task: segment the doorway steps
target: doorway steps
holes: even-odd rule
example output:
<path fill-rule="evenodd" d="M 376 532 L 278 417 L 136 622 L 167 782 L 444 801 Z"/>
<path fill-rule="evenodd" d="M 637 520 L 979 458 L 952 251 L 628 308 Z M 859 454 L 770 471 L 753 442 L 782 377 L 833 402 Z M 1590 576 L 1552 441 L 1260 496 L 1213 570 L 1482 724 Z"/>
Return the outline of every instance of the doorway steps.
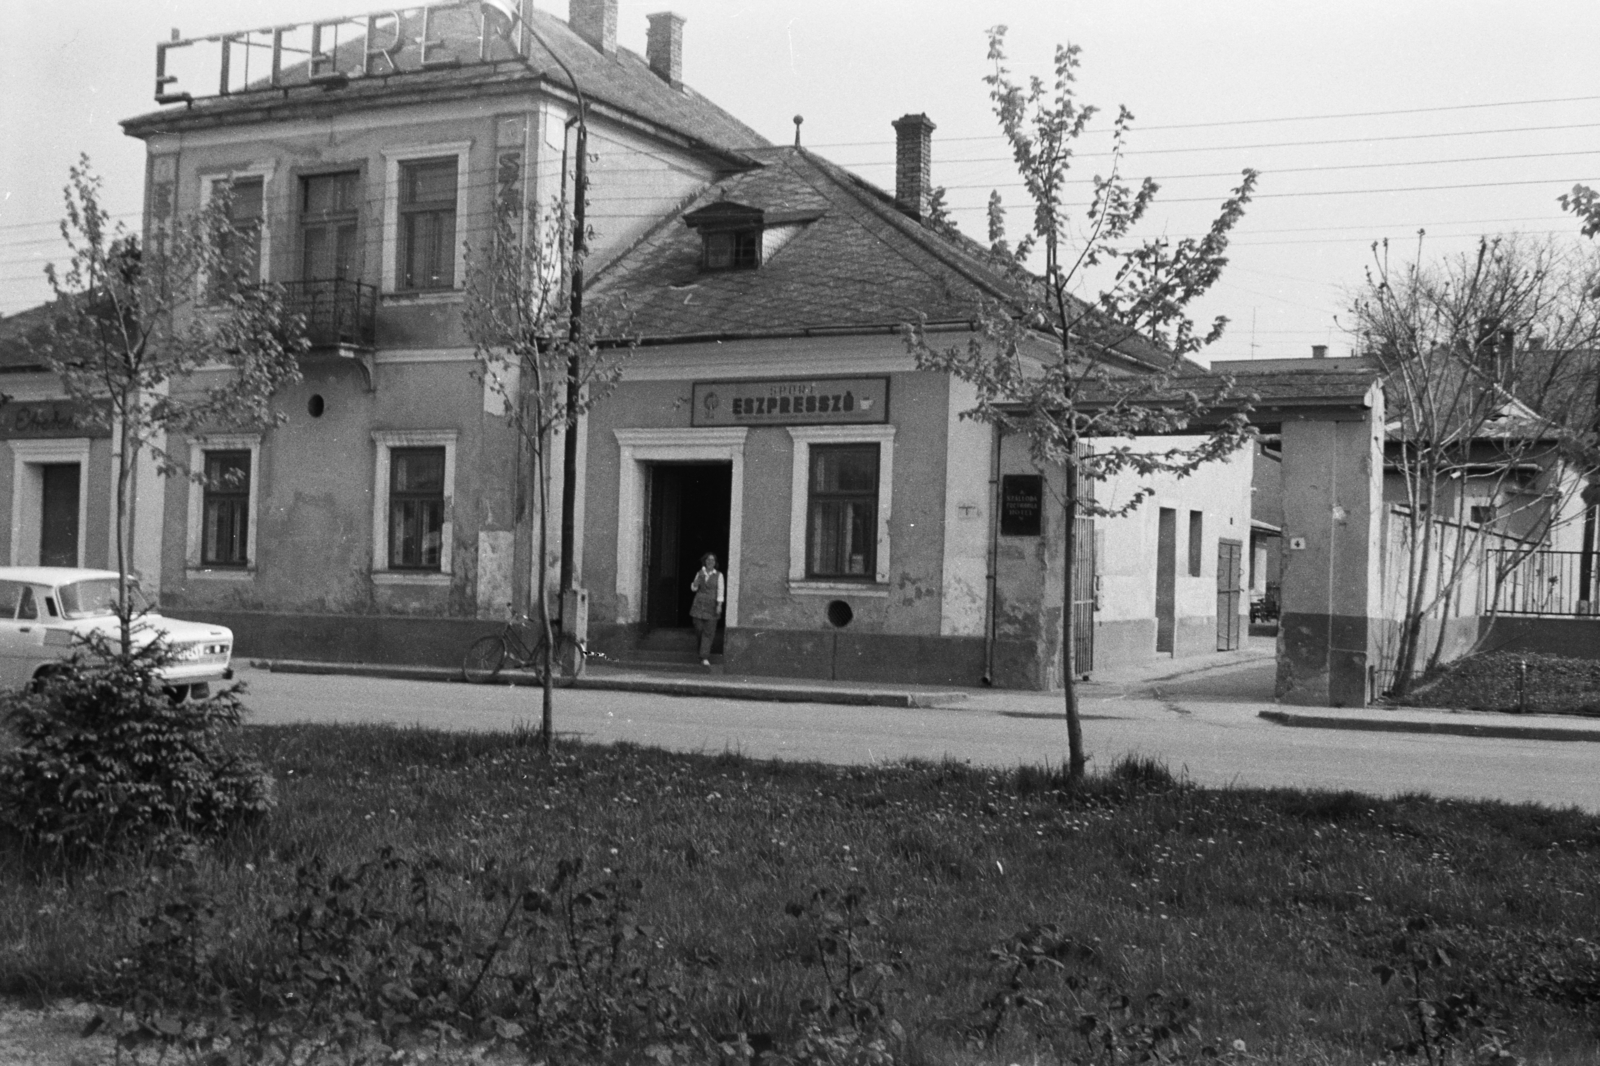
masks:
<path fill-rule="evenodd" d="M 618 668 L 707 674 L 706 668 L 700 665 L 697 653 L 698 637 L 694 629 L 654 628 L 636 640 L 631 647 L 609 651 L 604 663 Z M 712 664 L 709 672 L 719 674 L 723 672 L 721 652 L 714 652 L 710 658 Z"/>

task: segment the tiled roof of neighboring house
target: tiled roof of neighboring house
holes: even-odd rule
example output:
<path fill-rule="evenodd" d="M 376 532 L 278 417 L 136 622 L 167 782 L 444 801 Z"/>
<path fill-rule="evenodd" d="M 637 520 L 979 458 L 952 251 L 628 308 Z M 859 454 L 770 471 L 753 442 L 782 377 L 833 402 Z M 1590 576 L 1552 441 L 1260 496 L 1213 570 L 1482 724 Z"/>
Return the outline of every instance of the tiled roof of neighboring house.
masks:
<path fill-rule="evenodd" d="M 601 269 L 590 289 L 598 298 L 623 297 L 629 313 L 623 331 L 649 341 L 892 330 L 922 317 L 931 323 L 970 323 L 982 301 L 1005 302 L 1022 299 L 1026 280 L 1008 272 L 975 242 L 911 218 L 897 208 L 892 196 L 803 148 L 785 147 L 750 151 L 758 166 L 719 181 Z M 769 243 L 759 269 L 702 270 L 703 237 L 684 220 L 720 205 L 763 212 Z M 1165 366 L 1166 356 L 1140 338 L 1120 348 L 1134 359 Z"/>
<path fill-rule="evenodd" d="M 674 131 L 691 141 L 725 153 L 769 144 L 767 139 L 688 87 L 673 87 L 652 71 L 645 59 L 620 46 L 612 56 L 602 53 L 549 13 L 535 10 L 531 22 L 539 37 L 531 45 L 528 65 L 517 59 L 509 44 L 496 36 L 489 39 L 489 57 L 498 62 L 428 70 L 417 69 L 419 51 L 411 47 L 397 54 L 401 73 L 354 77 L 342 89 L 310 84 L 305 63 L 283 70 L 279 87 L 197 99 L 189 106 L 172 106 L 123 121 L 124 131 L 136 137 L 229 121 L 251 122 L 290 118 L 303 111 L 316 113 L 388 106 L 413 93 L 423 100 L 447 99 L 452 90 L 518 92 L 533 88 L 530 82 L 541 81 L 559 93 L 570 84 L 552 54 L 565 63 L 589 101 Z M 438 8 L 430 29 L 438 37 L 477 46 L 478 22 L 467 8 Z M 366 39 L 358 35 L 337 48 L 334 62 L 340 70 L 359 66 Z M 421 31 L 420 14 L 412 14 L 400 31 L 413 37 Z"/>
<path fill-rule="evenodd" d="M 48 326 L 53 311 L 54 303 L 47 303 L 0 319 L 0 372 L 39 369 L 42 365 L 40 358 L 30 350 L 29 340 L 40 335 Z"/>

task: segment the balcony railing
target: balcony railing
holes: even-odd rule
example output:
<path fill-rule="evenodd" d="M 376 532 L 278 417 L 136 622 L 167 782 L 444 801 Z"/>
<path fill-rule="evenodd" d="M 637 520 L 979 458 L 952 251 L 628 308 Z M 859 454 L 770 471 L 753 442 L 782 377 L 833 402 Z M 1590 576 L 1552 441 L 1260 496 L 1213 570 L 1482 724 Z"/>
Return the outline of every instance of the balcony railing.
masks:
<path fill-rule="evenodd" d="M 305 316 L 307 334 L 314 349 L 339 348 L 369 349 L 374 347 L 377 300 L 377 287 L 349 279 L 282 282 L 287 310 Z"/>

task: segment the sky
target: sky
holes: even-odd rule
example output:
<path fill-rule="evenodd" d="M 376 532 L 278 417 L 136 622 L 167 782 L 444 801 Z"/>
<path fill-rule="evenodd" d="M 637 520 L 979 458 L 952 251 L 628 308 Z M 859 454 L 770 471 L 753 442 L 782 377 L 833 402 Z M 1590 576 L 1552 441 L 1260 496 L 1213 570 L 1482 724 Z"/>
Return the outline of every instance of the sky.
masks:
<path fill-rule="evenodd" d="M 684 81 L 777 144 L 793 142 L 797 114 L 807 147 L 892 191 L 895 118 L 919 111 L 933 119 L 933 172 L 965 233 L 985 240 L 985 203 L 996 188 L 1010 209 L 1014 240 L 1029 211 L 986 96 L 987 28 L 1008 25 L 1008 65 L 1016 76 L 1049 76 L 1057 43 L 1081 46 L 1080 99 L 1103 109 L 1084 140 L 1069 203 L 1086 205 L 1089 177 L 1105 168 L 1110 122 L 1120 104 L 1136 115 L 1123 173 L 1156 178 L 1162 189 L 1138 236 L 1182 237 L 1202 232 L 1246 165 L 1262 172 L 1258 195 L 1236 230 L 1225 275 L 1197 308 L 1197 318 L 1229 317 L 1225 338 L 1201 354 L 1202 360 L 1303 357 L 1317 344 L 1349 355 L 1348 307 L 1381 240 L 1397 262 L 1420 254 L 1429 259 L 1470 250 L 1480 235 L 1516 232 L 1575 241 L 1577 227 L 1556 202 L 1574 183 L 1600 184 L 1600 90 L 1591 51 L 1600 34 L 1600 4 L 1590 0 L 1350 0 L 1337 4 L 1292 0 L 619 0 L 619 42 L 643 53 L 647 14 L 669 9 L 684 17 Z M 117 121 L 153 110 L 154 45 L 177 28 L 185 38 L 381 10 L 366 0 L 92 0 L 62 5 L 19 0 L 8 14 L 9 56 L 0 73 L 0 314 L 11 314 L 47 299 L 41 266 L 64 255 L 56 229 L 68 167 L 84 152 L 104 179 L 107 206 L 133 226 L 141 200 L 143 145 L 122 135 Z M 564 17 L 566 0 L 541 0 L 540 6 Z"/>

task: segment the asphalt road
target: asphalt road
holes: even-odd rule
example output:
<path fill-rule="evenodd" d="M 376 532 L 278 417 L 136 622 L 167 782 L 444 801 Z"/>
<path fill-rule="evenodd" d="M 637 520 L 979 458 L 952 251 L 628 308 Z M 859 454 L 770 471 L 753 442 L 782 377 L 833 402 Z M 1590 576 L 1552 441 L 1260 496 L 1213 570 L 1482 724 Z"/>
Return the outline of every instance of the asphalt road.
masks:
<path fill-rule="evenodd" d="M 1257 717 L 1271 704 L 1272 664 L 1268 661 L 1125 689 L 1106 684 L 1084 686 L 1083 729 L 1093 765 L 1108 766 L 1126 752 L 1154 756 L 1198 783 L 1210 786 L 1297 786 L 1385 795 L 1408 792 L 1579 807 L 1600 814 L 1600 744 L 1284 727 Z M 983 765 L 1060 764 L 1066 755 L 1060 696 L 984 691 L 955 706 L 929 709 L 872 708 L 720 700 L 570 689 L 556 692 L 556 732 L 599 743 L 625 741 L 683 751 L 736 751 L 748 756 L 854 764 L 951 757 Z M 532 689 L 319 675 L 276 674 L 246 668 L 248 722 L 258 724 L 298 722 L 381 722 L 399 726 L 490 731 L 538 724 L 539 691 Z"/>

